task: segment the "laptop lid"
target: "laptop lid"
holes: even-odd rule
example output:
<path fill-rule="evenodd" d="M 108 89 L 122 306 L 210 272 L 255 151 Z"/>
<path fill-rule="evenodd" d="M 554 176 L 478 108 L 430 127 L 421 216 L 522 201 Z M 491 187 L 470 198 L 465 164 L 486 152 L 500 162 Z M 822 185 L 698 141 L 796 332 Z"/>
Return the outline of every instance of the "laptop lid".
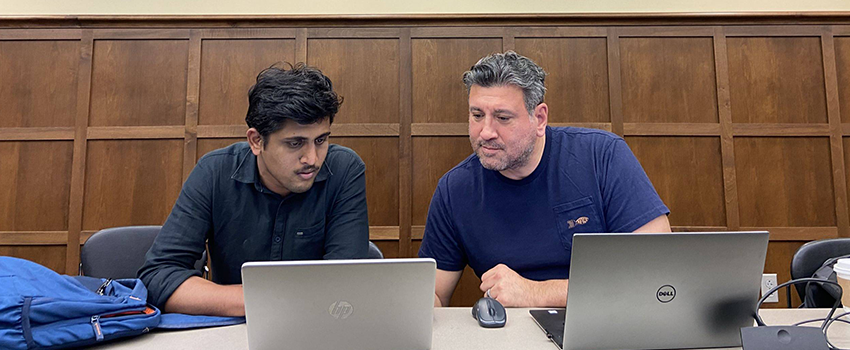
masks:
<path fill-rule="evenodd" d="M 436 264 L 433 259 L 378 259 L 374 260 L 337 260 L 262 262 L 243 263 L 242 272 L 249 349 L 258 350 L 287 348 L 300 349 L 429 349 L 431 345 Z"/>
<path fill-rule="evenodd" d="M 546 310 L 537 312 L 536 321 L 551 334 L 557 332 L 554 328 L 563 327 L 563 349 L 659 349 L 740 346 L 740 327 L 752 326 L 768 242 L 768 232 L 718 232 L 712 233 L 638 234 L 576 234 L 573 239 L 569 287 L 565 322 L 552 324 L 552 313 Z"/>

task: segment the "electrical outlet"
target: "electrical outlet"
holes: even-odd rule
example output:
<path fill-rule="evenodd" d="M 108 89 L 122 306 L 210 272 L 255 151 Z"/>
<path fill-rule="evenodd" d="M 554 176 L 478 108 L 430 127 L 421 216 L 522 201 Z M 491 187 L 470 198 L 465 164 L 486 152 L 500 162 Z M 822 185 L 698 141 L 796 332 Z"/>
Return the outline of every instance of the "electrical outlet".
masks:
<path fill-rule="evenodd" d="M 763 274 L 761 285 L 761 294 L 762 296 L 772 289 L 777 286 L 777 274 Z M 765 300 L 765 303 L 778 303 L 779 301 L 778 291 L 773 293 L 770 297 Z"/>

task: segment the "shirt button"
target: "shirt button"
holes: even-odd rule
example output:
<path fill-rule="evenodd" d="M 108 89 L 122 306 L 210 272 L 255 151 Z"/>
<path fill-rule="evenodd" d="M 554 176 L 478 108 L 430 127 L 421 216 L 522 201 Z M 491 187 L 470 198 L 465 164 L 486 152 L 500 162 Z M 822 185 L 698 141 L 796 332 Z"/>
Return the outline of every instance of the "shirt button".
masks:
<path fill-rule="evenodd" d="M 274 242 L 276 243 L 280 243 L 281 241 L 281 237 L 279 236 L 275 236 L 274 238 Z"/>

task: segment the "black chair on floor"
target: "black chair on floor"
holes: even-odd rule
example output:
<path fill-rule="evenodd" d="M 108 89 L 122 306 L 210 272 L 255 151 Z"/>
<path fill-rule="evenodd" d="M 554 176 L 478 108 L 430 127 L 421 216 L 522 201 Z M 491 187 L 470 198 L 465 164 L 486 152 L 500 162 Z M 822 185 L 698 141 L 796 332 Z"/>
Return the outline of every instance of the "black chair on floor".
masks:
<path fill-rule="evenodd" d="M 828 259 L 846 255 L 850 255 L 850 238 L 840 238 L 838 239 L 832 239 L 812 241 L 807 243 L 800 247 L 794 255 L 791 262 L 791 278 L 794 279 L 811 277 L 824 263 Z M 805 301 L 807 297 L 807 293 L 811 294 L 808 299 L 812 301 L 811 305 L 806 304 L 807 307 L 831 308 L 836 300 L 825 291 L 821 286 L 811 283 L 807 289 L 805 284 L 797 284 L 795 287 L 801 300 Z M 791 307 L 790 294 L 790 290 L 788 293 L 788 306 Z"/>
<path fill-rule="evenodd" d="M 161 226 L 127 226 L 104 229 L 93 234 L 85 243 L 81 249 L 81 255 L 80 274 L 84 276 L 115 279 L 128 278 L 136 278 L 137 271 L 145 263 L 145 255 L 153 243 L 155 238 L 161 230 Z M 196 262 L 195 267 L 200 272 L 204 273 L 206 262 L 206 252 L 204 252 L 201 259 Z"/>

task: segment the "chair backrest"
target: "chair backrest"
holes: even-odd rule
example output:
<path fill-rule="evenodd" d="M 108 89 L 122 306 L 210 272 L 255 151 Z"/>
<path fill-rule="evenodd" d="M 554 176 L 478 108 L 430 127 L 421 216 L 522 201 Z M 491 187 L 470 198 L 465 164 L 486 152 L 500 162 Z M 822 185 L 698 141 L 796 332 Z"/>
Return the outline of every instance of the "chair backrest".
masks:
<path fill-rule="evenodd" d="M 826 260 L 831 258 L 850 254 L 850 238 L 840 238 L 838 239 L 832 239 L 812 241 L 807 243 L 800 247 L 794 255 L 791 262 L 791 279 L 811 277 L 823 264 Z M 835 300 L 824 291 L 819 288 L 809 287 L 816 305 L 807 305 L 811 307 L 832 307 Z M 806 294 L 806 284 L 797 284 L 795 287 L 800 298 L 805 300 Z"/>
<path fill-rule="evenodd" d="M 369 241 L 369 247 L 367 255 L 369 259 L 383 259 L 383 255 L 380 249 L 373 242 Z"/>
<path fill-rule="evenodd" d="M 126 278 L 136 278 L 137 271 L 145 263 L 145 256 L 161 229 L 161 226 L 128 226 L 126 227 L 118 227 L 101 230 L 92 235 L 85 243 L 81 249 L 81 263 L 80 274 L 86 276 L 117 279 Z M 206 251 L 201 259 L 195 264 L 195 268 L 202 272 L 206 261 Z"/>

